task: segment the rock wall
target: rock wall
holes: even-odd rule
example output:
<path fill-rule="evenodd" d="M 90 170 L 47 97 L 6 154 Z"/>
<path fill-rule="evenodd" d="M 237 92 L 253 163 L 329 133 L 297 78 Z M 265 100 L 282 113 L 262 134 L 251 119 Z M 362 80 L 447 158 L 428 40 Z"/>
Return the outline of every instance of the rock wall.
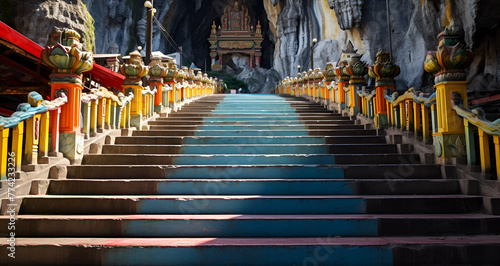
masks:
<path fill-rule="evenodd" d="M 302 66 L 302 71 L 310 69 L 311 43 L 313 38 L 319 39 L 313 54 L 315 65 L 323 68 L 328 61 L 337 62 L 343 49 L 350 40 L 363 56 L 363 60 L 372 64 L 378 51 L 389 49 L 385 0 L 240 0 L 248 6 L 253 19 L 262 21 L 264 36 L 262 65 L 267 68 L 273 68 L 281 77 L 296 76 L 298 64 Z M 438 33 L 447 25 L 453 24 L 463 29 L 463 37 L 466 45 L 472 48 L 476 57 L 469 71 L 470 90 L 475 92 L 480 97 L 498 88 L 500 81 L 500 30 L 498 24 L 500 20 L 500 0 L 389 0 L 392 30 L 393 60 L 401 66 L 401 75 L 397 78 L 399 88 L 431 89 L 432 77 L 423 71 L 423 63 L 427 50 L 436 50 Z M 96 53 L 120 53 L 124 55 L 140 46 L 145 46 L 146 12 L 142 0 L 30 0 L 24 1 L 0 0 L 3 8 L 0 12 L 0 18 L 7 20 L 11 26 L 43 46 L 53 26 L 71 27 L 82 33 L 85 46 L 92 50 L 92 20 L 88 15 L 87 9 L 95 21 Z M 191 62 L 204 69 L 205 62 L 210 63 L 208 37 L 212 21 L 218 22 L 225 5 L 234 0 L 156 0 L 154 4 L 157 19 L 183 49 L 185 63 Z M 156 24 L 154 28 L 153 50 L 160 50 L 167 54 L 178 51 L 163 35 Z"/>
<path fill-rule="evenodd" d="M 16 30 L 20 32 L 42 46 L 45 46 L 49 35 L 54 26 L 72 28 L 81 34 L 83 46 L 85 50 L 93 51 L 95 47 L 94 38 L 94 23 L 92 18 L 89 14 L 85 5 L 80 0 L 27 0 L 25 1 L 10 1 L 8 6 L 10 10 L 5 9 L 1 12 L 8 12 L 15 15 L 11 22 Z"/>
<path fill-rule="evenodd" d="M 393 61 L 401 66 L 402 72 L 397 79 L 399 89 L 411 87 L 430 90 L 433 84 L 431 75 L 424 72 L 423 64 L 427 50 L 435 50 L 438 42 L 436 36 L 444 27 L 452 23 L 463 30 L 463 37 L 466 45 L 472 48 L 477 58 L 471 67 L 469 77 L 471 91 L 487 91 L 498 90 L 500 78 L 499 62 L 500 58 L 500 36 L 498 23 L 500 15 L 492 10 L 500 10 L 500 1 L 490 0 L 389 0 L 390 18 L 392 29 Z M 297 64 L 303 66 L 302 70 L 310 68 L 310 49 L 313 37 L 319 40 L 314 51 L 314 61 L 316 66 L 324 67 L 328 61 L 337 62 L 342 50 L 350 40 L 363 56 L 363 60 L 371 64 L 374 62 L 376 53 L 381 50 L 389 50 L 389 35 L 387 27 L 386 5 L 385 1 L 375 0 L 328 0 L 302 1 L 281 0 L 271 2 L 270 12 L 278 13 L 276 20 L 278 36 L 274 60 L 274 67 L 282 77 L 297 75 Z"/>

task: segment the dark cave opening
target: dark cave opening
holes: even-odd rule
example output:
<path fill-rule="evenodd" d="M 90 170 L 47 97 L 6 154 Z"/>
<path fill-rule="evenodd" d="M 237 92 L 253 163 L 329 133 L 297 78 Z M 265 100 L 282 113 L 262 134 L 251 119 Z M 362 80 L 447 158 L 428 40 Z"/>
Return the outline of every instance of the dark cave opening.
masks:
<path fill-rule="evenodd" d="M 215 21 L 217 25 L 220 25 L 220 20 L 225 6 L 234 3 L 234 0 L 217 0 L 213 1 L 199 0 L 174 0 L 171 5 L 163 24 L 177 44 L 183 48 L 183 61 L 184 65 L 192 62 L 201 69 L 205 70 L 205 62 L 207 66 L 207 70 L 210 70 L 211 59 L 209 54 L 210 50 L 210 44 L 208 40 L 210 33 L 212 22 Z M 251 20 L 250 24 L 256 26 L 259 19 L 261 21 L 264 38 L 262 45 L 262 57 L 261 66 L 265 68 L 271 68 L 274 51 L 274 45 L 270 38 L 274 38 L 270 30 L 266 12 L 262 0 L 244 0 L 238 2 L 244 4 L 248 7 Z M 161 48 L 168 53 L 174 53 L 179 51 L 174 46 L 165 41 L 165 46 Z M 201 5 L 197 6 L 198 1 L 201 1 Z"/>

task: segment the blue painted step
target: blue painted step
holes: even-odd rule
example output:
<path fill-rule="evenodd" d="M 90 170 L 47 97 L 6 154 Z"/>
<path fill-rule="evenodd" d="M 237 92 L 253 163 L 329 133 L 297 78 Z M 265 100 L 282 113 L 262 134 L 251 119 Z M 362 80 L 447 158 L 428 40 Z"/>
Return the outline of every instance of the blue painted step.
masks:
<path fill-rule="evenodd" d="M 325 138 L 320 136 L 306 136 L 292 137 L 288 136 L 274 137 L 254 137 L 250 136 L 244 137 L 154 137 L 144 136 L 140 137 L 136 136 L 137 137 L 116 137 L 115 144 L 164 144 L 178 145 L 182 144 L 189 145 L 198 145 L 233 144 L 274 144 L 278 145 L 287 144 L 325 144 Z"/>
<path fill-rule="evenodd" d="M 195 155 L 189 153 L 185 155 L 173 155 L 169 156 L 163 155 L 139 155 L 135 154 L 127 155 L 117 155 L 113 154 L 109 155 L 89 155 L 84 158 L 82 164 L 87 165 L 271 165 L 275 164 L 284 165 L 286 164 L 291 165 L 318 164 L 325 165 L 331 165 L 335 164 L 335 156 L 331 155 L 320 155 L 316 154 L 308 155 L 301 155 L 297 154 L 289 155 L 237 155 Z"/>

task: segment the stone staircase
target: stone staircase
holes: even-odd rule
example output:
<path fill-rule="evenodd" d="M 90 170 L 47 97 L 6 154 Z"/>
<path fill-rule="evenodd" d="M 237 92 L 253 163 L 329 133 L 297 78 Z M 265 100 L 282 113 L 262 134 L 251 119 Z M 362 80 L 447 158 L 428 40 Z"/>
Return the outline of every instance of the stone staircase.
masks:
<path fill-rule="evenodd" d="M 271 95 L 213 95 L 183 107 L 181 111 L 150 123 L 150 130 L 133 132 L 133 137 L 116 137 L 115 144 L 103 146 L 102 154 L 86 155 L 81 166 L 68 166 L 67 180 L 51 180 L 42 195 L 27 196 L 22 201 L 15 225 L 16 259 L 8 258 L 7 239 L 1 238 L 0 263 L 10 265 L 255 265 L 361 265 L 500 264 L 500 217 L 483 213 L 483 197 L 474 194 L 474 183 L 453 179 L 453 168 L 423 164 L 419 155 L 411 153 L 411 145 L 387 144 L 385 136 L 378 136 L 377 132 L 301 99 Z M 9 217 L 1 217 L 0 232 L 3 237 L 8 236 Z"/>

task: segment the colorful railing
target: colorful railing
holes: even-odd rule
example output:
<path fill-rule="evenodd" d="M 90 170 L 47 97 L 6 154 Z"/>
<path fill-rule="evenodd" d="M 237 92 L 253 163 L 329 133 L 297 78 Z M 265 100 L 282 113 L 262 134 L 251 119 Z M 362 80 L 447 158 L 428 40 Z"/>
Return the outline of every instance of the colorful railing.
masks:
<path fill-rule="evenodd" d="M 467 161 L 468 165 L 473 165 L 477 164 L 476 151 L 479 147 L 479 158 L 482 172 L 487 173 L 491 171 L 492 167 L 491 163 L 490 144 L 490 140 L 493 139 L 494 149 L 493 158 L 495 162 L 496 174 L 497 179 L 500 180 L 500 119 L 493 121 L 487 120 L 484 111 L 480 108 L 470 110 L 462 104 L 461 95 L 458 93 L 453 93 L 452 104 L 452 108 L 459 116 L 463 118 L 465 130 L 465 137 L 467 152 Z M 476 134 L 478 136 L 479 144 L 475 140 Z"/>
<path fill-rule="evenodd" d="M 23 103 L 18 106 L 16 112 L 9 117 L 0 117 L 0 179 L 15 178 L 15 172 L 21 171 L 21 164 L 38 164 L 38 157 L 47 157 L 50 151 L 57 151 L 57 146 L 54 141 L 58 139 L 59 132 L 58 127 L 59 114 L 61 106 L 67 103 L 67 97 L 63 94 L 58 98 L 52 101 L 44 101 L 42 97 L 35 91 L 29 93 L 28 98 L 29 103 Z M 9 143 L 9 137 L 12 139 Z M 50 144 L 48 140 L 52 140 Z"/>

